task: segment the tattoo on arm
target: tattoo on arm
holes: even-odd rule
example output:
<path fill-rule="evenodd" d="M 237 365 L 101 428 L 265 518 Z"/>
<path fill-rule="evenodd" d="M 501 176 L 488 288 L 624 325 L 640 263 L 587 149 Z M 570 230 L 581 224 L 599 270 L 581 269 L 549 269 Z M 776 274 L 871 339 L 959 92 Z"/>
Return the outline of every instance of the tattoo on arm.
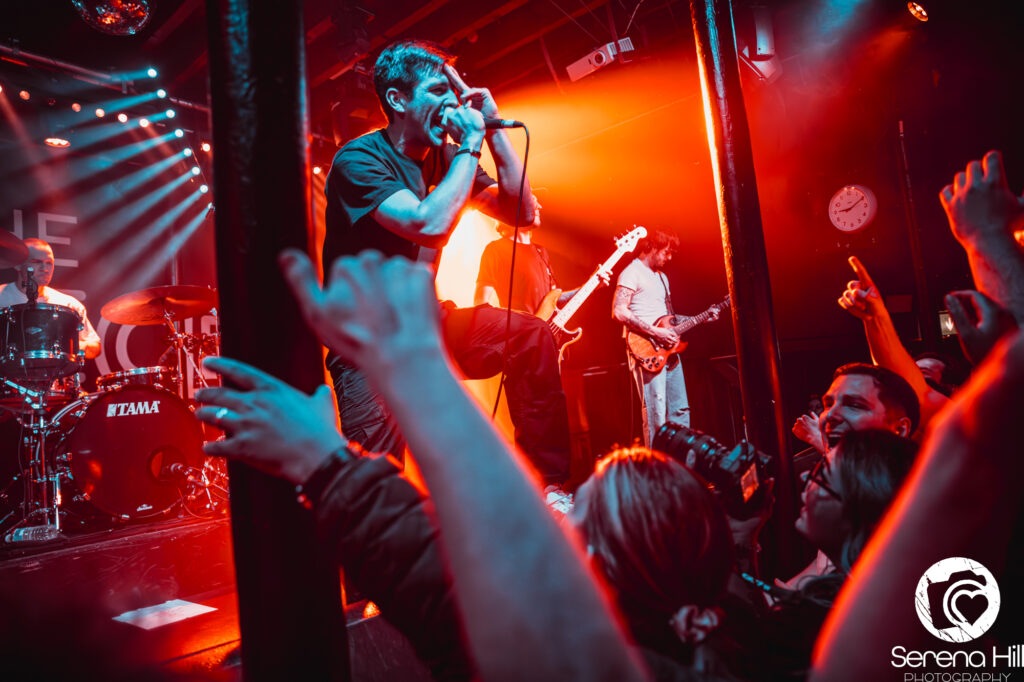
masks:
<path fill-rule="evenodd" d="M 636 292 L 622 286 L 617 286 L 614 294 L 613 309 L 616 313 L 616 318 L 632 331 L 646 335 L 652 335 L 655 329 L 652 325 L 642 321 L 630 310 L 629 305 Z"/>

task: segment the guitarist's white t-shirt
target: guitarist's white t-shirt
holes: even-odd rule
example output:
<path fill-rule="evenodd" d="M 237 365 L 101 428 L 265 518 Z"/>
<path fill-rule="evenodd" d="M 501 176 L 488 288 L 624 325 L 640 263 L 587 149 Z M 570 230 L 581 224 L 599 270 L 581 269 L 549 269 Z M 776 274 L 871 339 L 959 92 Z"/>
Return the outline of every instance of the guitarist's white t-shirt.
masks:
<path fill-rule="evenodd" d="M 659 318 L 670 313 L 668 301 L 670 294 L 669 285 L 666 277 L 661 273 L 655 272 L 639 259 L 635 259 L 622 270 L 617 281 L 617 285 L 635 292 L 630 301 L 629 308 L 633 314 L 642 321 L 652 324 Z"/>

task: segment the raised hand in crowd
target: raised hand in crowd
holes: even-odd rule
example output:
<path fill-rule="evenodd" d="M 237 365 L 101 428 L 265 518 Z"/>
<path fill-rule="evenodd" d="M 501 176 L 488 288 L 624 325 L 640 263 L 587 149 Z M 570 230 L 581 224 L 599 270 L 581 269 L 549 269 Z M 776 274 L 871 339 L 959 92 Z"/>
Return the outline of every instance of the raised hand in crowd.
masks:
<path fill-rule="evenodd" d="M 270 375 L 239 361 L 224 357 L 209 357 L 204 362 L 204 367 L 221 375 L 230 381 L 230 386 L 205 388 L 197 391 L 196 397 L 201 406 L 196 412 L 197 418 L 225 431 L 225 439 L 207 442 L 203 450 L 209 455 L 238 459 L 267 473 L 297 484 L 306 480 L 331 454 L 344 444 L 345 440 L 337 430 L 333 395 L 326 384 L 319 386 L 311 396 Z"/>
<path fill-rule="evenodd" d="M 643 679 L 606 599 L 587 568 L 578 540 L 558 525 L 541 498 L 527 465 L 508 447 L 455 377 L 440 337 L 432 272 L 401 257 L 385 259 L 376 251 L 338 259 L 331 268 L 330 285 L 323 289 L 307 256 L 291 250 L 282 255 L 281 264 L 309 324 L 334 351 L 362 369 L 390 406 L 418 463 L 435 508 L 456 597 L 475 664 L 484 679 Z"/>
<path fill-rule="evenodd" d="M 898 374 L 914 389 L 921 407 L 921 423 L 917 435 L 923 434 L 928 422 L 948 401 L 947 397 L 929 385 L 917 364 L 900 339 L 877 286 L 866 268 L 855 255 L 847 260 L 857 278 L 848 282 L 846 289 L 838 300 L 840 306 L 862 321 L 872 358 L 875 363 Z"/>
<path fill-rule="evenodd" d="M 818 452 L 823 454 L 827 449 L 827 443 L 822 432 L 820 425 L 820 415 L 811 412 L 807 412 L 797 417 L 792 428 L 792 432 L 794 436 L 816 449 Z"/>
<path fill-rule="evenodd" d="M 1024 322 L 1024 251 L 1016 241 L 1014 231 L 1024 228 L 1024 198 L 1013 194 L 1007 183 L 1001 153 L 997 151 L 990 151 L 980 160 L 972 160 L 963 171 L 956 174 L 952 183 L 941 190 L 940 200 L 945 210 L 953 234 L 966 251 L 976 289 L 988 296 L 1011 312 L 1019 324 Z"/>
<path fill-rule="evenodd" d="M 1017 323 L 1008 311 L 983 293 L 972 290 L 950 292 L 944 299 L 956 329 L 961 347 L 966 358 L 973 364 L 977 365 L 984 359 L 1000 338 L 1017 328 Z"/>

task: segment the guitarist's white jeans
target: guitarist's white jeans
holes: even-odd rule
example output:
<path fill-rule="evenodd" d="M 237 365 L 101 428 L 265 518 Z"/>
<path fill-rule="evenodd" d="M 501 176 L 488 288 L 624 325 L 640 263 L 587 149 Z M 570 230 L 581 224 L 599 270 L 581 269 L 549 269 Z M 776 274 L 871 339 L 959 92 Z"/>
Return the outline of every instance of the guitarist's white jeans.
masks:
<path fill-rule="evenodd" d="M 662 371 L 654 373 L 646 371 L 635 360 L 631 354 L 627 353 L 630 367 L 641 401 L 641 408 L 645 446 L 650 447 L 657 430 L 665 423 L 670 421 L 688 427 L 690 426 L 690 412 L 682 366 L 678 355 L 671 355 Z"/>

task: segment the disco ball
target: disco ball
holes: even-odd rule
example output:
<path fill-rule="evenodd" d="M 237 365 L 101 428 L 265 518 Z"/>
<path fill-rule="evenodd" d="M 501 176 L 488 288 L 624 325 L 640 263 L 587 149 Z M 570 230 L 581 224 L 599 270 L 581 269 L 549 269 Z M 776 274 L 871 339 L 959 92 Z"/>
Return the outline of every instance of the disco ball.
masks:
<path fill-rule="evenodd" d="M 148 23 L 151 15 L 150 0 L 70 0 L 86 23 L 101 32 L 113 35 L 134 35 Z"/>

